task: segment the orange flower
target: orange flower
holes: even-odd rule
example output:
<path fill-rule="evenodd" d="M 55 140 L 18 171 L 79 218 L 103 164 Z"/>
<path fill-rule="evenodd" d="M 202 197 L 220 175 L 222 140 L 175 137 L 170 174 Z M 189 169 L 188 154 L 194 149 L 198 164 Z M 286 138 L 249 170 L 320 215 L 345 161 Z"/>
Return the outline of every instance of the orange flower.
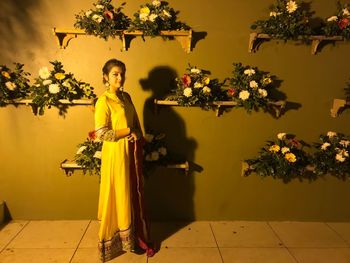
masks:
<path fill-rule="evenodd" d="M 9 78 L 10 78 L 10 74 L 6 71 L 2 71 L 1 73 L 4 77 Z"/>
<path fill-rule="evenodd" d="M 184 75 L 182 78 L 182 81 L 185 87 L 188 87 L 191 83 L 191 77 L 189 75 L 185 74 Z"/>

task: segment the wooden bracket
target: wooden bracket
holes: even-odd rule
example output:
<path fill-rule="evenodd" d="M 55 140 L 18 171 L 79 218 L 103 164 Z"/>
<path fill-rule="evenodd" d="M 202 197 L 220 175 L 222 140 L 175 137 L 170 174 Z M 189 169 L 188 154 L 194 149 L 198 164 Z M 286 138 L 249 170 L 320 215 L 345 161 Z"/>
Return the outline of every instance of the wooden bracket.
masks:
<path fill-rule="evenodd" d="M 77 37 L 79 35 L 84 35 L 86 34 L 84 30 L 74 29 L 59 29 L 53 28 L 53 34 L 56 36 L 58 44 L 61 49 L 65 49 L 67 47 L 70 40 Z"/>
<path fill-rule="evenodd" d="M 265 34 L 253 32 L 253 33 L 250 34 L 249 41 L 249 46 L 248 51 L 249 53 L 256 52 L 258 49 L 260 45 L 264 40 L 268 40 L 272 38 L 272 37 L 267 34 Z"/>
<path fill-rule="evenodd" d="M 334 99 L 333 101 L 333 105 L 331 111 L 330 109 L 331 113 L 332 118 L 333 117 L 337 117 L 340 110 L 348 105 L 350 105 L 350 102 L 345 101 L 347 100 L 341 99 Z"/>
<path fill-rule="evenodd" d="M 311 54 L 314 55 L 317 53 L 318 49 L 319 46 L 322 41 L 342 41 L 345 39 L 341 36 L 334 36 L 330 37 L 324 36 L 310 36 L 310 40 L 312 40 L 311 47 Z"/>
<path fill-rule="evenodd" d="M 278 101 L 272 102 L 273 101 L 269 102 L 269 104 L 271 107 L 275 112 L 276 117 L 279 118 L 286 105 L 286 101 Z"/>

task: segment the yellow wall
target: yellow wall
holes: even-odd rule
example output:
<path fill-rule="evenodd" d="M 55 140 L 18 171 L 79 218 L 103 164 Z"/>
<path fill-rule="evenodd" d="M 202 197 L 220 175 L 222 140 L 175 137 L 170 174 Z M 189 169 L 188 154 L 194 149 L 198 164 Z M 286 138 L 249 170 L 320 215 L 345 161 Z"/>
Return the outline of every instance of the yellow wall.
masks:
<path fill-rule="evenodd" d="M 339 43 L 325 46 L 321 52 L 315 56 L 310 55 L 310 47 L 293 43 L 277 43 L 273 41 L 262 44 L 258 53 L 248 54 L 248 40 L 250 24 L 257 19 L 266 18 L 271 0 L 223 1 L 195 0 L 191 1 L 179 0 L 170 2 L 171 6 L 180 11 L 180 19 L 192 26 L 195 31 L 206 32 L 207 36 L 198 42 L 192 53 L 186 54 L 176 41 L 164 41 L 160 38 L 148 39 L 144 42 L 139 38 L 133 40 L 129 51 L 121 53 L 121 42 L 117 40 L 106 41 L 93 37 L 83 36 L 72 40 L 66 50 L 60 50 L 51 31 L 53 27 L 66 28 L 73 27 L 75 13 L 91 7 L 92 1 L 62 1 L 4 0 L 0 2 L 0 64 L 10 65 L 13 61 L 24 63 L 26 70 L 37 76 L 39 68 L 56 59 L 62 61 L 66 70 L 96 87 L 96 93 L 101 94 L 104 88 L 101 82 L 101 68 L 107 59 L 114 57 L 124 61 L 127 66 L 126 89 L 132 96 L 142 123 L 160 131 L 166 132 L 169 149 L 183 155 L 204 169 L 187 177 L 182 172 L 160 168 L 146 182 L 149 210 L 153 218 L 164 219 L 233 220 L 237 219 L 258 220 L 318 220 L 341 221 L 350 219 L 350 211 L 346 202 L 350 197 L 350 181 L 341 181 L 329 176 L 314 182 L 304 182 L 294 181 L 288 184 L 270 178 L 262 179 L 254 175 L 246 178 L 241 177 L 241 160 L 255 156 L 266 140 L 271 139 L 279 132 L 292 133 L 309 142 L 317 141 L 319 134 L 332 130 L 350 134 L 349 118 L 350 111 L 346 111 L 338 118 L 330 118 L 330 109 L 333 98 L 343 98 L 345 87 L 350 75 L 348 68 L 350 43 Z M 59 167 L 61 161 L 74 156 L 77 144 L 85 140 L 88 131 L 93 129 L 93 111 L 89 106 L 71 106 L 65 118 L 58 115 L 57 109 L 47 110 L 44 116 L 34 116 L 28 106 L 8 106 L 0 109 L 0 201 L 5 200 L 14 219 L 75 219 L 96 218 L 98 191 L 98 177 L 77 173 L 67 178 Z M 303 104 L 300 109 L 289 111 L 278 120 L 265 113 L 247 114 L 243 109 L 235 109 L 219 118 L 211 111 L 203 111 L 198 108 L 164 108 L 155 116 L 147 103 L 153 94 L 164 94 L 172 77 L 183 74 L 188 64 L 212 71 L 212 75 L 221 79 L 231 75 L 233 61 L 255 66 L 276 75 L 283 80 L 280 90 L 288 95 L 288 100 Z M 317 15 L 324 17 L 332 14 L 335 9 L 335 1 L 319 0 L 311 4 Z M 144 1 L 128 1 L 125 12 L 130 17 Z"/>

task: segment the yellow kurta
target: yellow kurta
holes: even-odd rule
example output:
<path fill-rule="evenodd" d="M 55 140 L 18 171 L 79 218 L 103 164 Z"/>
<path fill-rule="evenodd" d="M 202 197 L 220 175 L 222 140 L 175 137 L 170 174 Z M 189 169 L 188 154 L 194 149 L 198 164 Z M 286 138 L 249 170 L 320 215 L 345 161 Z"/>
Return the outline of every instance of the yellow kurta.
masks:
<path fill-rule="evenodd" d="M 132 242 L 132 211 L 130 184 L 129 144 L 127 139 L 123 138 L 116 141 L 103 141 L 101 164 L 101 178 L 99 199 L 98 212 L 98 220 L 100 220 L 99 241 L 117 243 L 113 245 L 116 250 L 116 246 L 120 249 L 126 249 L 124 241 Z M 134 126 L 134 121 L 136 114 L 134 107 L 127 94 L 122 102 L 117 96 L 106 91 L 98 100 L 96 104 L 95 115 L 95 130 L 105 127 L 114 131 Z"/>

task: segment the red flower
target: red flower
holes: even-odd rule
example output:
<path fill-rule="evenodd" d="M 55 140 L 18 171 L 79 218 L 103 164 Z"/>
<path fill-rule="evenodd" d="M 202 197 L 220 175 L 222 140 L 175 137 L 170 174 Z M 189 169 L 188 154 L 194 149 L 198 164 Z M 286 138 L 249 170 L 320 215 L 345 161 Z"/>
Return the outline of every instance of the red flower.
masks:
<path fill-rule="evenodd" d="M 289 142 L 290 145 L 296 147 L 300 147 L 301 145 L 299 141 L 295 139 L 290 139 Z"/>
<path fill-rule="evenodd" d="M 339 28 L 342 30 L 344 29 L 349 25 L 350 21 L 348 18 L 342 18 L 338 23 Z"/>
<path fill-rule="evenodd" d="M 105 17 L 111 20 L 113 20 L 114 15 L 112 14 L 114 13 L 108 10 L 107 9 L 104 13 Z"/>
<path fill-rule="evenodd" d="M 231 88 L 229 88 L 227 92 L 229 96 L 233 96 L 235 93 L 235 89 Z"/>
<path fill-rule="evenodd" d="M 189 75 L 185 74 L 184 75 L 182 78 L 182 81 L 184 85 L 184 86 L 188 87 L 191 83 L 191 77 Z"/>
<path fill-rule="evenodd" d="M 90 140 L 95 140 L 97 136 L 96 135 L 96 131 L 94 130 L 95 131 L 90 131 L 88 134 L 88 136 Z"/>

